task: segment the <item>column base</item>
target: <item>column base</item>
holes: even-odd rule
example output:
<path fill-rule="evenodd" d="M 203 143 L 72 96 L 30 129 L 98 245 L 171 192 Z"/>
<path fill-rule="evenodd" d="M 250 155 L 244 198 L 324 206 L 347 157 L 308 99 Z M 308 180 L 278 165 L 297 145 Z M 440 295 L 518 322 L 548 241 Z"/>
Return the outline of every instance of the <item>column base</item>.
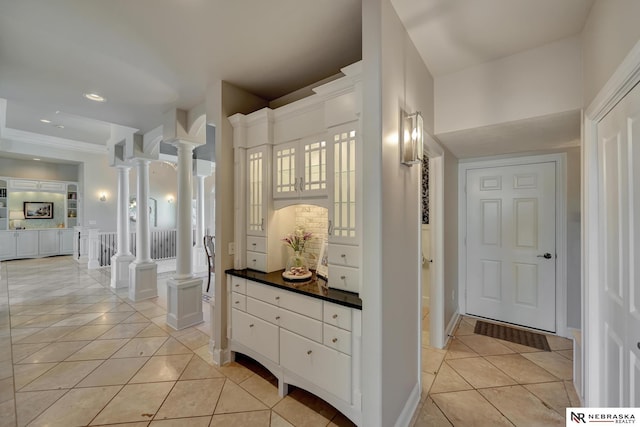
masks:
<path fill-rule="evenodd" d="M 198 278 L 194 278 L 181 280 L 172 278 L 167 281 L 167 324 L 174 329 L 178 330 L 186 328 L 203 322 L 202 297 L 202 280 Z"/>
<path fill-rule="evenodd" d="M 153 298 L 158 296 L 157 289 L 157 264 L 154 262 L 145 262 L 139 263 L 135 261 L 129 265 L 129 299 L 135 302 L 146 299 Z"/>
<path fill-rule="evenodd" d="M 110 284 L 111 288 L 118 289 L 124 288 L 129 286 L 129 281 L 130 277 L 129 266 L 136 258 L 132 255 L 114 255 L 111 259 L 111 282 Z"/>

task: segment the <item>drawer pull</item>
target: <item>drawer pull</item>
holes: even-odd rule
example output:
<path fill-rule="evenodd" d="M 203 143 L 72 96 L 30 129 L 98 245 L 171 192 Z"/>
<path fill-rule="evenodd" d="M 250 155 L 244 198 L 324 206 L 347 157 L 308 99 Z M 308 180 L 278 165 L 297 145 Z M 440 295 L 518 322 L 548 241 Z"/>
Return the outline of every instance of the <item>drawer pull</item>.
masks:
<path fill-rule="evenodd" d="M 342 259 L 343 258 L 346 258 L 346 254 L 341 254 Z"/>
<path fill-rule="evenodd" d="M 240 286 L 239 284 L 235 284 L 235 286 L 236 288 Z"/>
<path fill-rule="evenodd" d="M 344 275 L 340 277 L 341 280 L 345 280 L 346 279 L 346 275 L 345 277 Z"/>
<path fill-rule="evenodd" d="M 241 301 L 237 300 L 236 299 L 235 304 L 239 304 L 240 302 Z"/>
<path fill-rule="evenodd" d="M 249 326 L 250 328 L 254 327 L 254 324 L 250 324 Z"/>
<path fill-rule="evenodd" d="M 275 319 L 278 320 L 280 319 L 280 316 L 276 316 Z"/>
<path fill-rule="evenodd" d="M 258 261 L 255 259 L 251 260 L 255 263 Z"/>
<path fill-rule="evenodd" d="M 256 243 L 252 243 L 252 246 L 256 246 Z"/>
<path fill-rule="evenodd" d="M 338 314 L 335 314 L 331 317 L 334 319 L 336 319 L 338 316 Z"/>
<path fill-rule="evenodd" d="M 339 340 L 336 338 L 334 338 L 331 340 L 333 344 L 334 343 L 335 343 Z"/>
<path fill-rule="evenodd" d="M 279 300 L 280 298 L 281 297 L 277 296 L 276 295 L 275 300 Z"/>
<path fill-rule="evenodd" d="M 307 355 L 311 355 L 312 354 L 312 350 L 308 350 L 307 353 Z"/>

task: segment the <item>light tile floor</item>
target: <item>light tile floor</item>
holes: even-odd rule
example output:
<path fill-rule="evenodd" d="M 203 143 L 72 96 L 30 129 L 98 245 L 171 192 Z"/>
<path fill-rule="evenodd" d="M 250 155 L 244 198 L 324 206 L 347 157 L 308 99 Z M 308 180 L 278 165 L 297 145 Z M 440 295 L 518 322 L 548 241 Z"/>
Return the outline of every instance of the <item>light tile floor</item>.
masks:
<path fill-rule="evenodd" d="M 565 407 L 581 406 L 572 383 L 572 341 L 554 336 L 546 335 L 552 351 L 548 352 L 484 336 L 474 334 L 475 319 L 462 317 L 445 351 L 428 346 L 428 333 L 423 333 L 422 376 L 423 396 L 420 407 L 414 418 L 413 427 L 450 426 L 565 426 Z M 423 314 L 423 330 L 429 330 L 428 309 Z"/>
<path fill-rule="evenodd" d="M 109 288 L 109 271 L 88 270 L 67 256 L 43 259 L 3 262 L 0 266 L 0 426 L 57 426 L 118 425 L 123 427 L 220 426 L 282 427 L 299 426 L 353 426 L 351 422 L 324 401 L 302 390 L 295 389 L 285 398 L 278 397 L 276 378 L 252 360 L 243 358 L 225 367 L 214 367 L 208 348 L 210 324 L 206 323 L 177 332 L 165 325 L 166 291 L 162 283 L 169 276 L 159 275 L 159 298 L 136 303 L 128 300 L 126 291 L 114 293 Z M 413 426 L 466 425 L 562 425 L 563 408 L 577 402 L 571 386 L 571 342 L 553 338 L 549 341 L 555 352 L 546 353 L 473 334 L 473 319 L 463 318 L 447 351 L 424 347 L 422 368 L 423 398 Z M 427 316 L 423 328 L 429 329 Z"/>

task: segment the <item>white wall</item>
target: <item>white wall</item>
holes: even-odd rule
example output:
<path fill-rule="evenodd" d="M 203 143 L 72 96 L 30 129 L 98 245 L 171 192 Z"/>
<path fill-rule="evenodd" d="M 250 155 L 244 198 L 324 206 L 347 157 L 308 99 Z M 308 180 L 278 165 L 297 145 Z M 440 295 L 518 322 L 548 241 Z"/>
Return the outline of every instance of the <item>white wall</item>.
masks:
<path fill-rule="evenodd" d="M 77 164 L 68 164 L 52 163 L 45 161 L 37 161 L 21 159 L 7 158 L 0 157 L 0 175 L 4 176 L 27 179 L 67 181 L 78 182 L 79 169 Z"/>
<path fill-rule="evenodd" d="M 583 85 L 584 107 L 588 106 L 616 69 L 631 49 L 640 40 L 640 26 L 638 22 L 640 15 L 640 0 L 596 0 L 592 8 L 582 33 L 583 47 L 583 58 L 582 62 L 583 76 Z"/>
<path fill-rule="evenodd" d="M 458 159 L 445 148 L 443 158 L 444 169 L 443 173 L 444 185 L 444 216 L 443 220 L 444 242 L 444 289 L 443 293 L 444 301 L 444 327 L 447 327 L 458 311 L 458 289 L 459 285 L 458 280 Z"/>
<path fill-rule="evenodd" d="M 435 82 L 435 134 L 474 128 L 579 109 L 582 105 L 581 88 L 581 39 L 577 36 L 562 40 L 437 78 Z"/>
<path fill-rule="evenodd" d="M 363 1 L 363 86 L 364 105 L 363 126 L 364 162 L 363 209 L 365 213 L 363 221 L 364 274 L 362 298 L 363 302 L 363 417 L 363 426 L 393 426 L 402 417 L 411 417 L 417 396 L 420 374 L 420 301 L 419 297 L 421 200 L 420 196 L 421 184 L 419 165 L 408 167 L 400 164 L 400 150 L 398 141 L 400 109 L 423 112 L 427 130 L 432 131 L 433 119 L 432 79 L 389 0 Z"/>

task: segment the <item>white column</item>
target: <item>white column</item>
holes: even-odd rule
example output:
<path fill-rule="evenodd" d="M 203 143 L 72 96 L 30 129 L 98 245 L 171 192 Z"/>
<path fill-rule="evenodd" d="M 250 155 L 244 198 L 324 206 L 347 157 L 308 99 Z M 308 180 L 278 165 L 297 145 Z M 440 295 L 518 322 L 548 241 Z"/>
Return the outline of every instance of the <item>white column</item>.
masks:
<path fill-rule="evenodd" d="M 177 250 L 176 275 L 171 279 L 167 281 L 167 324 L 175 329 L 182 329 L 203 322 L 202 299 L 202 280 L 193 277 L 192 262 L 192 218 L 191 214 L 192 186 L 192 158 L 194 146 L 189 142 L 177 140 L 172 144 L 177 147 L 178 155 L 178 165 L 177 169 L 178 177 L 177 236 Z"/>
<path fill-rule="evenodd" d="M 156 297 L 157 295 L 157 266 L 150 256 L 150 238 L 148 205 L 149 189 L 149 165 L 150 161 L 145 159 L 136 159 L 137 177 L 137 196 L 136 245 L 136 257 L 129 267 L 130 271 L 129 298 L 134 301 Z"/>
<path fill-rule="evenodd" d="M 196 221 L 195 244 L 193 250 L 193 271 L 197 273 L 208 270 L 208 263 L 203 242 L 205 231 L 205 176 L 199 175 L 195 175 L 197 185 L 196 187 L 197 191 L 196 196 L 197 203 L 196 210 Z"/>
<path fill-rule="evenodd" d="M 130 233 L 128 209 L 129 199 L 129 178 L 130 166 L 117 166 L 118 174 L 117 225 L 117 252 L 111 259 L 111 287 L 115 289 L 129 287 L 129 265 L 135 259 L 130 251 Z"/>

